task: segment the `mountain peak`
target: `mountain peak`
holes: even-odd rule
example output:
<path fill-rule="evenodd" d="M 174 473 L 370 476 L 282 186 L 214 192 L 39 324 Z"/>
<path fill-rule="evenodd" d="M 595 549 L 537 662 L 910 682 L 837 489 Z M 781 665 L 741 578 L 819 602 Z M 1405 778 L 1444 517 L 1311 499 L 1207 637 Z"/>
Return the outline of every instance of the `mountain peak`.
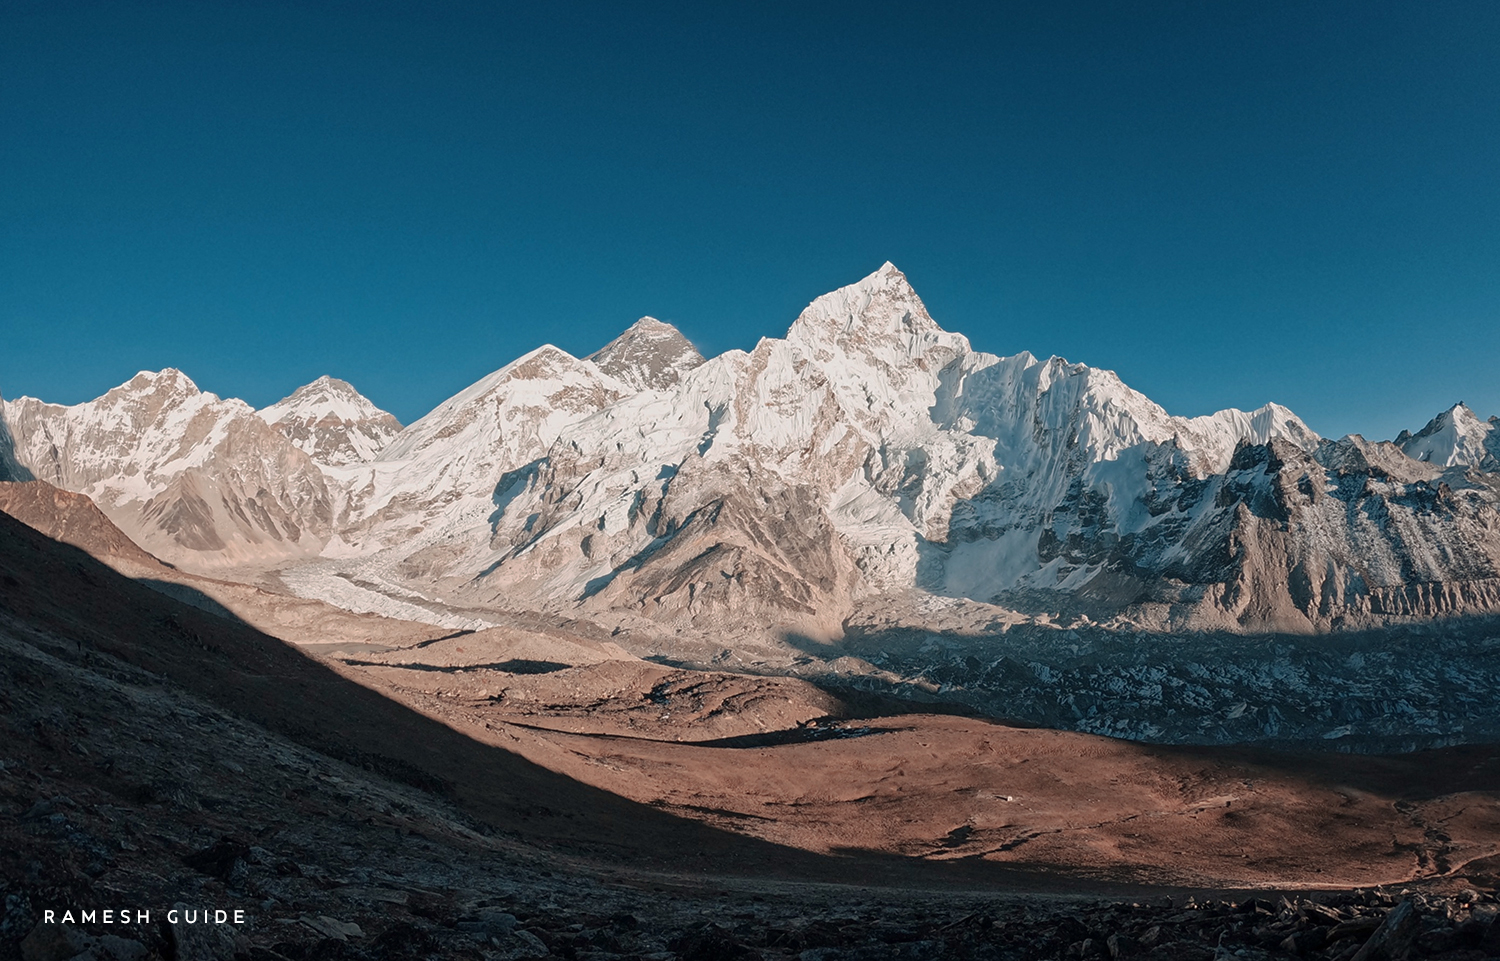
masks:
<path fill-rule="evenodd" d="M 841 290 L 858 290 L 874 297 L 884 293 L 898 300 L 915 300 L 919 306 L 921 302 L 905 274 L 889 261 L 885 261 L 880 268 L 851 285 Z"/>
<path fill-rule="evenodd" d="M 274 406 L 288 405 L 295 402 L 314 403 L 336 399 L 349 401 L 368 411 L 383 413 L 349 382 L 327 375 L 322 375 L 315 380 L 298 388 L 290 395 Z"/>
<path fill-rule="evenodd" d="M 568 352 L 549 343 L 529 351 L 500 370 L 505 379 L 520 380 L 538 380 L 556 377 L 562 372 L 575 369 L 581 361 Z"/>
<path fill-rule="evenodd" d="M 1483 425 L 1480 419 L 1464 402 L 1459 401 L 1432 418 L 1422 429 L 1412 436 L 1419 437 L 1428 437 L 1449 429 L 1464 430 L 1474 425 Z"/>
<path fill-rule="evenodd" d="M 787 339 L 805 341 L 830 340 L 839 341 L 849 337 L 894 336 L 942 332 L 903 273 L 887 260 L 879 269 L 856 282 L 816 298 L 801 314 L 788 332 Z"/>
<path fill-rule="evenodd" d="M 262 418 L 274 423 L 277 416 L 293 410 L 305 410 L 320 406 L 336 406 L 341 408 L 338 412 L 347 419 L 357 419 L 388 414 L 377 407 L 348 382 L 328 375 L 323 375 L 313 381 L 294 390 L 291 394 L 261 411 Z"/>
<path fill-rule="evenodd" d="M 1428 424 L 1414 435 L 1404 431 L 1394 441 L 1408 457 L 1441 466 L 1468 465 L 1489 468 L 1496 460 L 1495 449 L 1499 446 L 1495 424 L 1481 420 L 1461 400 L 1431 419 Z"/>
<path fill-rule="evenodd" d="M 132 379 L 121 385 L 121 389 L 128 388 L 133 391 L 148 392 L 156 392 L 172 390 L 187 394 L 196 394 L 201 392 L 197 385 L 185 374 L 176 368 L 168 367 L 156 372 L 148 371 L 140 371 Z"/>
<path fill-rule="evenodd" d="M 376 406 L 346 381 L 324 375 L 256 414 L 278 430 L 318 463 L 338 466 L 370 460 L 400 431 L 401 426 L 394 416 Z"/>
<path fill-rule="evenodd" d="M 680 331 L 672 324 L 647 315 L 640 318 L 627 328 L 626 333 L 635 332 L 664 332 L 669 331 L 680 335 Z"/>
<path fill-rule="evenodd" d="M 664 390 L 676 384 L 686 372 L 703 363 L 704 358 L 679 330 L 671 324 L 646 315 L 638 320 L 607 345 L 586 358 L 604 373 L 639 390 L 651 389 Z"/>

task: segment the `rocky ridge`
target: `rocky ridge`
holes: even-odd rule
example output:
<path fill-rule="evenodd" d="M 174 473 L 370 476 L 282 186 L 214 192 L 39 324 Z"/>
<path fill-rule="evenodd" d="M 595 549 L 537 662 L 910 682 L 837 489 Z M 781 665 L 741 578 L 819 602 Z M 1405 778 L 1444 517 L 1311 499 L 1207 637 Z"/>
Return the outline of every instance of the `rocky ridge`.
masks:
<path fill-rule="evenodd" d="M 684 374 L 703 363 L 705 359 L 692 344 L 672 325 L 648 316 L 641 318 L 611 343 L 585 358 L 606 374 L 628 384 L 636 390 L 664 390 L 675 386 Z"/>

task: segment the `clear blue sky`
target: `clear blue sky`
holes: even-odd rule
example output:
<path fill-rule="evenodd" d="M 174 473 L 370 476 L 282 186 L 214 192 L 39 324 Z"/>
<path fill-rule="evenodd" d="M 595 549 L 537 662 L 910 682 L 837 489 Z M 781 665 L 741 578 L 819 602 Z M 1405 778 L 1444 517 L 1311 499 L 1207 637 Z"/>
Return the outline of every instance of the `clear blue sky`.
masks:
<path fill-rule="evenodd" d="M 0 392 L 71 403 L 91 398 L 143 368 L 181 367 L 205 389 L 266 405 L 324 372 L 345 378 L 405 421 L 542 341 L 587 354 L 644 313 L 674 321 L 708 354 L 781 334 L 809 299 L 893 261 L 907 273 L 939 322 L 996 354 L 1027 350 L 1111 368 L 1176 414 L 1285 402 L 1321 433 L 1388 437 L 1460 399 L 1487 416 L 1500 408 L 1500 2 L 993 2 L 926 10 L 915 4 L 352 3 L 8 1 L 0 4 Z"/>

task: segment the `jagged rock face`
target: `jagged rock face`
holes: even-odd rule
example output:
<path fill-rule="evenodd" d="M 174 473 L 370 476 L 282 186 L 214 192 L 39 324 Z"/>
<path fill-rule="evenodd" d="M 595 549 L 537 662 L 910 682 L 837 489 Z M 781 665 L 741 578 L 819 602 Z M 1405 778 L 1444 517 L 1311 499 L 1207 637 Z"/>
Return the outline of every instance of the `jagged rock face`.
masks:
<path fill-rule="evenodd" d="M 705 360 L 693 345 L 673 326 L 648 316 L 643 317 L 608 345 L 585 358 L 606 374 L 627 384 L 635 390 L 665 390 L 677 384 L 685 373 L 702 364 Z"/>
<path fill-rule="evenodd" d="M 6 419 L 6 402 L 0 396 L 0 482 L 25 482 L 33 479 L 31 473 L 20 464 L 16 456 L 14 440 Z"/>
<path fill-rule="evenodd" d="M 183 373 L 170 369 L 157 373 L 144 372 L 96 400 L 66 408 L 23 397 L 3 404 L 18 463 L 37 479 L 87 495 L 136 542 L 161 558 L 195 567 L 264 562 L 317 553 L 331 533 L 333 500 L 326 478 L 310 458 L 238 400 L 225 400 L 199 390 Z"/>
<path fill-rule="evenodd" d="M 174 544 L 197 552 L 221 552 L 232 561 L 317 553 L 332 533 L 333 497 L 327 480 L 310 458 L 256 418 L 243 418 L 230 424 L 204 464 L 175 474 L 164 490 L 147 501 L 140 512 L 152 533 L 145 543 L 150 546 L 160 540 L 157 531 L 169 534 Z"/>
<path fill-rule="evenodd" d="M 628 505 L 617 497 L 599 524 L 577 524 L 576 464 L 561 450 L 558 456 L 512 476 L 523 498 L 540 509 L 524 516 L 502 508 L 491 544 L 505 553 L 461 592 L 466 599 L 488 605 L 523 595 L 544 606 L 566 609 L 579 605 L 596 614 L 625 611 L 655 623 L 688 625 L 730 637 L 769 630 L 825 639 L 837 636 L 859 586 L 859 573 L 826 513 L 822 491 L 810 486 L 790 486 L 756 478 L 738 456 L 712 461 L 689 459 L 669 481 L 637 492 Z"/>
<path fill-rule="evenodd" d="M 258 412 L 258 416 L 285 435 L 292 443 L 322 465 L 341 466 L 371 461 L 403 429 L 394 416 L 376 407 L 345 381 L 323 376 L 273 405 Z"/>
<path fill-rule="evenodd" d="M 1442 474 L 1403 455 L 1391 444 L 1371 444 L 1352 436 L 1308 452 L 1286 441 L 1240 445 L 1225 473 L 1199 478 L 1176 476 L 1146 504 L 1151 519 L 1132 531 L 1072 529 L 1067 539 L 1044 538 L 1043 557 L 1097 573 L 1085 581 L 1078 596 L 1153 614 L 1161 625 L 1196 630 L 1220 629 L 1307 632 L 1366 625 L 1397 616 L 1427 617 L 1500 610 L 1500 513 L 1496 478 L 1454 470 Z"/>

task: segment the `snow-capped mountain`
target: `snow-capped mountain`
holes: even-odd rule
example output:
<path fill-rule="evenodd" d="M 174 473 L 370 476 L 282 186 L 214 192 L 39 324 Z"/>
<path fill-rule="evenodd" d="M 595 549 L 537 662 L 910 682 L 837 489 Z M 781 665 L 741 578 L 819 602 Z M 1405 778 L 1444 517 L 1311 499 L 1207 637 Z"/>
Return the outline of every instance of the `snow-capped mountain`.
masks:
<path fill-rule="evenodd" d="M 1500 471 L 1500 418 L 1493 417 L 1484 422 L 1461 402 L 1431 420 L 1425 427 L 1414 435 L 1403 431 L 1394 442 L 1411 458 L 1442 467 L 1460 465 L 1478 467 L 1488 472 Z"/>
<path fill-rule="evenodd" d="M 401 430 L 401 426 L 394 416 L 378 408 L 346 382 L 325 375 L 298 389 L 282 400 L 258 412 L 260 418 L 279 430 L 296 446 L 322 465 L 341 466 L 371 461 Z"/>
<path fill-rule="evenodd" d="M 888 263 L 867 278 L 814 300 L 781 337 L 705 360 L 674 327 L 646 317 L 586 360 L 546 345 L 502 367 L 403 430 L 346 384 L 324 378 L 261 412 L 199 391 L 177 371 L 141 376 L 90 404 L 63 409 L 24 398 L 3 404 L 18 469 L 92 496 L 152 551 L 175 560 L 199 555 L 275 562 L 295 589 L 346 604 L 396 603 L 463 608 L 465 618 L 498 607 L 540 610 L 646 632 L 686 632 L 704 638 L 837 638 L 852 624 L 919 613 L 934 631 L 961 622 L 979 633 L 1020 618 L 1063 614 L 1154 629 L 1319 631 L 1391 620 L 1500 609 L 1500 498 L 1495 428 L 1459 405 L 1395 444 L 1322 439 L 1280 405 L 1187 418 L 1172 416 L 1109 371 L 1028 354 L 989 355 L 936 323 L 900 271 Z"/>
<path fill-rule="evenodd" d="M 619 400 L 630 388 L 559 349 L 547 344 L 513 361 L 451 398 L 400 432 L 368 466 L 348 473 L 350 496 L 342 521 L 344 539 L 363 551 L 392 546 L 403 552 L 402 561 L 445 573 L 448 566 L 434 558 L 423 562 L 416 557 L 431 546 L 486 538 L 497 485 L 506 472 L 530 461 L 549 448 L 563 428 Z"/>
<path fill-rule="evenodd" d="M 96 400 L 72 406 L 48 404 L 26 397 L 0 402 L 0 411 L 17 459 L 27 474 L 66 489 L 87 494 L 141 546 L 165 559 L 200 567 L 279 562 L 289 557 L 318 555 L 332 532 L 334 496 L 318 463 L 242 401 L 203 392 L 181 371 L 168 369 L 155 373 L 143 372 Z"/>
<path fill-rule="evenodd" d="M 1082 539 L 1112 542 L 1154 520 L 1143 502 L 1159 483 L 1200 477 L 1225 468 L 1240 443 L 1277 439 L 1311 450 L 1320 439 L 1292 414 L 1279 406 L 1192 419 L 1174 418 L 1108 372 L 1022 354 L 1005 358 L 974 351 L 964 337 L 940 329 L 901 273 L 889 264 L 863 281 L 815 300 L 781 340 L 765 339 L 749 352 L 732 351 L 696 367 L 669 393 L 637 393 L 562 431 L 552 448 L 498 493 L 491 555 L 473 558 L 474 579 L 461 590 L 478 604 L 516 596 L 720 628 L 749 620 L 818 635 L 835 634 L 861 598 L 913 589 L 992 602 L 1019 591 L 1080 591 L 1105 573 L 1102 561 L 1070 560 L 1061 545 Z"/>

